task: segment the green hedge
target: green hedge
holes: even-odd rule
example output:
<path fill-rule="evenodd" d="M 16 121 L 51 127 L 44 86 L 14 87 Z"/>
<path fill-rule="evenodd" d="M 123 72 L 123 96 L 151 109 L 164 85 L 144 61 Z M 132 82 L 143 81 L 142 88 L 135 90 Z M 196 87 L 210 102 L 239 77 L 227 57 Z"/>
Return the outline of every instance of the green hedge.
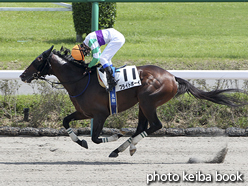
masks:
<path fill-rule="evenodd" d="M 36 127 L 40 128 L 44 127 L 55 128 L 61 128 L 62 126 L 63 118 L 69 114 L 73 113 L 75 109 L 66 91 L 57 90 L 52 88 L 50 85 L 45 82 L 37 82 L 38 92 L 34 95 L 15 95 L 14 90 L 16 90 L 15 84 L 10 82 L 0 82 L 0 86 L 5 85 L 5 89 L 2 88 L 2 96 L 0 93 L 0 127 L 3 126 Z M 201 127 L 207 128 L 210 127 L 226 128 L 231 127 L 248 128 L 248 108 L 247 106 L 235 108 L 231 108 L 226 106 L 216 104 L 207 101 L 196 99 L 189 95 L 186 94 L 171 100 L 157 109 L 157 114 L 163 125 L 163 127 L 170 128 L 178 128 Z M 118 128 L 137 127 L 138 119 L 138 104 L 126 111 L 113 116 L 110 116 L 105 123 L 104 127 Z M 81 127 L 90 126 L 90 120 L 82 120 L 80 121 L 74 121 L 69 124 L 73 127 Z M 28 122 L 23 122 L 23 108 L 30 108 L 30 117 Z M 229 96 L 235 96 L 238 100 L 248 101 L 248 95 L 239 93 L 234 93 Z"/>
<path fill-rule="evenodd" d="M 43 81 L 35 81 L 33 85 L 37 86 L 37 93 L 33 95 L 16 95 L 18 88 L 17 81 L 10 80 L 8 81 L 0 81 L 0 126 L 38 127 L 39 128 L 62 128 L 63 117 L 76 111 L 68 95 L 65 90 L 58 90 L 53 88 L 47 83 Z M 207 101 L 197 99 L 187 94 L 171 100 L 157 109 L 158 118 L 162 121 L 163 127 L 170 128 L 178 128 L 201 127 L 207 128 L 212 127 L 216 127 L 225 129 L 229 127 L 248 128 L 248 106 L 238 107 L 232 108 Z M 105 123 L 104 127 L 118 128 L 137 127 L 139 110 L 137 105 L 126 111 L 113 116 L 110 116 Z M 73 127 L 81 127 L 90 126 L 90 120 L 82 120 L 80 121 L 74 121 L 69 124 Z M 236 99 L 248 102 L 248 94 L 236 93 L 230 93 L 226 95 L 235 97 Z M 24 108 L 29 108 L 30 112 L 29 122 L 23 122 L 23 112 Z M 244 89 L 247 93 L 247 88 Z"/>
<path fill-rule="evenodd" d="M 85 36 L 86 35 L 91 32 L 91 17 L 92 7 L 91 3 L 85 3 L 79 2 L 81 3 L 73 3 L 72 2 L 74 27 L 77 35 Z M 116 3 L 110 3 L 102 2 L 104 3 L 99 3 L 99 29 L 112 28 L 114 25 L 116 17 Z"/>

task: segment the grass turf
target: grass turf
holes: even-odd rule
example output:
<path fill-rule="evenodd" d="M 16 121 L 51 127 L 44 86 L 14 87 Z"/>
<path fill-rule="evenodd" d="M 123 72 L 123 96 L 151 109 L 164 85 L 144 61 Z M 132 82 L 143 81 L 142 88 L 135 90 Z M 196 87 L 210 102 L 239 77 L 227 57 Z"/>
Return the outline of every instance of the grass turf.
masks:
<path fill-rule="evenodd" d="M 140 65 L 149 64 L 155 64 L 170 69 L 247 69 L 247 60 L 248 54 L 246 51 L 248 40 L 247 9 L 248 3 L 117 3 L 117 19 L 114 27 L 121 32 L 122 32 L 126 39 L 126 43 L 117 53 L 113 59 L 114 64 L 118 65 L 122 65 L 123 63 Z M 72 48 L 75 44 L 75 34 L 72 16 L 72 12 L 20 12 L 2 11 L 0 14 L 1 19 L 0 36 L 0 69 L 24 69 L 34 58 L 54 44 L 56 49 L 59 49 L 62 45 L 68 48 Z M 0 3 L 1 7 L 11 6 L 20 7 L 59 7 L 50 3 Z"/>

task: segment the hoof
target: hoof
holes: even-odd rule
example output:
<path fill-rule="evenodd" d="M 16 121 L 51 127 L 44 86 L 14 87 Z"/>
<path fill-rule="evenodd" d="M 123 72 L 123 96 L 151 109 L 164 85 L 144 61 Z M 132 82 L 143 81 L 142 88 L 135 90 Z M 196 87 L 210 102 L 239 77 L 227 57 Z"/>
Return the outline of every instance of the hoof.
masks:
<path fill-rule="evenodd" d="M 87 141 L 84 140 L 80 141 L 82 140 L 78 140 L 77 143 L 81 146 L 87 149 L 88 149 Z"/>
<path fill-rule="evenodd" d="M 131 151 L 130 149 L 130 155 L 133 156 L 133 155 L 136 151 L 136 149 L 132 149 Z"/>
<path fill-rule="evenodd" d="M 130 155 L 133 156 L 133 155 L 136 151 L 136 147 L 132 144 L 130 144 Z"/>
<path fill-rule="evenodd" d="M 109 156 L 109 157 L 114 158 L 118 157 L 118 153 L 117 153 L 113 151 Z"/>
<path fill-rule="evenodd" d="M 81 146 L 87 149 L 88 149 L 88 146 L 87 141 L 83 140 L 82 141 L 82 145 Z"/>

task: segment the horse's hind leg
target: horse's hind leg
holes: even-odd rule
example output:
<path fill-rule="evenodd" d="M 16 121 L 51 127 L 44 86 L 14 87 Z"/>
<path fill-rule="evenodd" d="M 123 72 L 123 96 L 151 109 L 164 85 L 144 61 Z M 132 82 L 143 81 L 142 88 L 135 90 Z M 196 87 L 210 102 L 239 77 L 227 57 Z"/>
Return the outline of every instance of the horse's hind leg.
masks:
<path fill-rule="evenodd" d="M 63 121 L 63 125 L 65 128 L 70 137 L 71 137 L 72 141 L 73 141 L 77 143 L 81 146 L 87 149 L 88 149 L 88 146 L 86 141 L 84 140 L 80 140 L 78 137 L 73 131 L 70 127 L 69 123 L 74 120 L 80 120 L 88 118 L 81 113 L 77 111 L 73 113 L 65 117 Z"/>
<path fill-rule="evenodd" d="M 150 126 L 150 128 L 144 130 L 139 134 L 135 136 L 132 140 L 131 144 L 130 145 L 130 153 L 131 157 L 136 151 L 136 149 L 135 144 L 136 146 L 138 142 L 145 137 L 146 137 L 156 131 L 162 128 L 162 125 L 160 121 L 157 116 L 155 107 L 153 110 L 150 106 L 150 109 L 152 110 L 145 110 L 143 109 L 144 116 L 148 119 Z"/>
<path fill-rule="evenodd" d="M 133 138 L 139 134 L 147 129 L 148 125 L 148 121 L 143 112 L 141 108 L 139 106 L 139 116 L 138 125 L 136 131 L 132 137 Z"/>
<path fill-rule="evenodd" d="M 148 121 L 144 115 L 140 107 L 139 108 L 139 119 L 137 128 L 135 134 L 127 140 L 121 145 L 110 154 L 109 157 L 117 157 L 119 152 L 123 152 L 124 151 L 131 145 L 132 141 L 133 138 L 138 135 L 142 132 L 146 130 L 148 126 Z"/>

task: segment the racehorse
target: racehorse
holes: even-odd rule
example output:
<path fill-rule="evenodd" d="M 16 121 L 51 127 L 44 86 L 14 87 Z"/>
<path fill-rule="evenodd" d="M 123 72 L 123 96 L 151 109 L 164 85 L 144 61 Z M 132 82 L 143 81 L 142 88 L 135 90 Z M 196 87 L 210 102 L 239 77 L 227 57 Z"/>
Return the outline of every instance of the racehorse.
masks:
<path fill-rule="evenodd" d="M 72 140 L 85 148 L 89 148 L 85 140 L 80 140 L 70 127 L 69 122 L 73 120 L 93 119 L 92 141 L 97 144 L 101 143 L 114 141 L 121 137 L 121 134 L 116 134 L 112 136 L 103 138 L 98 138 L 101 132 L 105 121 L 110 114 L 109 101 L 109 97 L 108 93 L 104 88 L 100 86 L 97 77 L 96 66 L 89 69 L 85 63 L 77 64 L 66 51 L 63 55 L 63 50 L 58 51 L 53 50 L 53 46 L 45 51 L 34 60 L 30 65 L 20 76 L 21 80 L 28 83 L 35 79 L 45 79 L 45 75 L 55 75 L 67 91 L 73 104 L 74 104 L 76 111 L 63 119 L 63 125 L 67 131 Z M 141 81 L 141 86 L 134 87 L 123 91 L 117 92 L 118 102 L 118 111 L 121 112 L 130 108 L 139 102 L 139 108 L 138 125 L 135 134 L 126 141 L 111 153 L 108 157 L 117 157 L 119 153 L 123 151 L 130 146 L 130 154 L 133 155 L 136 150 L 135 145 L 143 138 L 162 128 L 162 125 L 157 116 L 156 108 L 167 102 L 171 99 L 184 93 L 188 93 L 199 99 L 204 99 L 215 103 L 233 107 L 240 106 L 247 104 L 224 94 L 226 92 L 239 92 L 239 89 L 233 89 L 215 90 L 207 92 L 198 89 L 182 78 L 176 77 L 160 67 L 151 65 L 137 66 L 138 73 Z"/>

